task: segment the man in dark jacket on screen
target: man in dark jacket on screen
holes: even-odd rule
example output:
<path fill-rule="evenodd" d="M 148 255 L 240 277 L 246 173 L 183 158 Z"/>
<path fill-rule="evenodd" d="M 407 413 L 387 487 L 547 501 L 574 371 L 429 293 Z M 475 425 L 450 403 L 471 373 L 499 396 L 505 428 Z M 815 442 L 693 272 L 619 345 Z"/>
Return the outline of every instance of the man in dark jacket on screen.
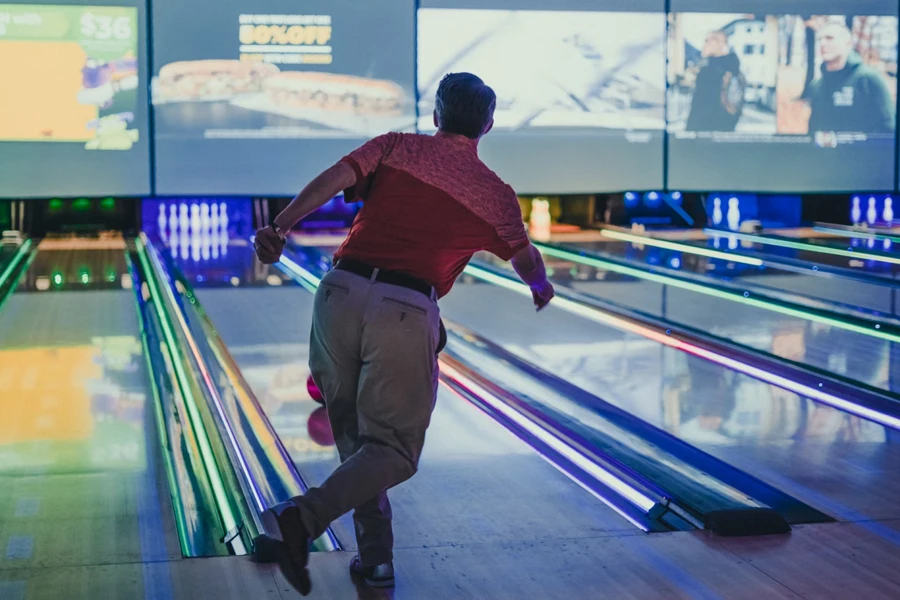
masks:
<path fill-rule="evenodd" d="M 702 57 L 686 126 L 686 131 L 733 132 L 740 118 L 743 106 L 744 85 L 738 56 L 729 48 L 726 34 L 721 31 L 713 31 L 707 35 L 702 52 Z"/>
<path fill-rule="evenodd" d="M 818 36 L 818 48 L 822 60 L 821 77 L 810 84 L 808 94 L 811 110 L 808 131 L 880 133 L 894 133 L 895 117 L 894 101 L 883 77 L 872 68 L 864 64 L 861 57 L 853 50 L 852 35 L 848 28 L 839 23 L 830 23 L 820 30 Z"/>

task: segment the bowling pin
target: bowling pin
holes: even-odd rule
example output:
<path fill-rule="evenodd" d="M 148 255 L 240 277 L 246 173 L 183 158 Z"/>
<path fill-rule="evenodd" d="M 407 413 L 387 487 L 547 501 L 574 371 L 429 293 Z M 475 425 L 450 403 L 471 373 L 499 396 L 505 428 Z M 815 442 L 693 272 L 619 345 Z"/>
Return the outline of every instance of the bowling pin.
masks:
<path fill-rule="evenodd" d="M 176 234 L 178 229 L 178 216 L 177 207 L 174 203 L 169 206 L 169 222 L 171 231 L 173 238 Z"/>
<path fill-rule="evenodd" d="M 201 235 L 201 256 L 204 261 L 208 261 L 210 258 L 210 247 L 212 243 L 212 235 L 209 229 L 203 228 Z"/>
<path fill-rule="evenodd" d="M 182 203 L 179 208 L 179 218 L 180 228 L 182 231 L 182 233 L 186 232 L 189 227 L 188 205 Z"/>
<path fill-rule="evenodd" d="M 227 228 L 223 228 L 220 233 L 219 238 L 222 257 L 227 256 L 228 248 L 229 236 Z"/>
<path fill-rule="evenodd" d="M 164 204 L 160 203 L 159 207 L 158 222 L 158 230 L 160 237 L 163 241 L 165 243 L 167 239 L 167 217 L 166 208 Z"/>
<path fill-rule="evenodd" d="M 729 250 L 736 250 L 738 247 L 738 239 L 735 235 L 730 235 L 728 241 L 728 246 Z"/>
<path fill-rule="evenodd" d="M 889 239 L 884 239 L 883 242 L 883 248 L 886 252 L 890 250 L 892 245 L 892 241 Z"/>
<path fill-rule="evenodd" d="M 867 241 L 867 247 L 870 249 L 874 249 L 876 241 L 874 237 L 870 237 Z"/>
<path fill-rule="evenodd" d="M 201 226 L 202 230 L 206 231 L 210 226 L 210 221 L 209 206 L 206 202 L 200 203 L 200 214 Z"/>
<path fill-rule="evenodd" d="M 852 201 L 851 218 L 853 225 L 859 224 L 862 218 L 861 199 L 859 196 L 855 196 Z"/>
<path fill-rule="evenodd" d="M 735 197 L 731 197 L 728 202 L 728 209 L 726 217 L 727 219 L 729 230 L 735 231 L 739 228 L 740 222 L 739 200 Z"/>
<path fill-rule="evenodd" d="M 719 249 L 721 245 L 721 240 L 720 236 L 716 235 L 714 236 L 713 237 L 713 242 L 715 249 Z"/>
<path fill-rule="evenodd" d="M 192 235 L 196 237 L 200 234 L 200 207 L 196 204 L 192 204 L 190 208 L 191 216 L 190 222 Z"/>
<path fill-rule="evenodd" d="M 226 203 L 222 202 L 219 206 L 219 220 L 223 230 L 227 231 L 229 222 L 227 207 Z"/>
<path fill-rule="evenodd" d="M 211 217 L 210 221 L 211 225 L 211 229 L 215 232 L 219 231 L 218 230 L 219 224 L 219 209 L 218 204 L 214 203 L 211 206 Z"/>
<path fill-rule="evenodd" d="M 180 232 L 180 255 L 182 260 L 186 260 L 189 256 L 189 244 L 190 238 L 188 229 L 186 225 L 183 225 Z M 182 207 L 186 208 L 183 204 Z"/>
<path fill-rule="evenodd" d="M 190 237 L 191 257 L 194 262 L 199 262 L 201 255 L 201 246 L 202 238 L 201 240 L 202 233 L 198 230 L 193 230 Z M 196 211 L 199 213 L 199 207 Z M 198 215 L 198 221 L 199 219 L 199 214 Z"/>
<path fill-rule="evenodd" d="M 889 224 L 893 222 L 894 213 L 892 206 L 892 198 L 888 196 L 885 200 L 885 204 L 883 212 L 883 220 Z"/>
<path fill-rule="evenodd" d="M 714 226 L 721 224 L 723 216 L 721 204 L 721 199 L 717 196 L 714 200 L 714 206 L 712 216 Z"/>
<path fill-rule="evenodd" d="M 875 225 L 877 218 L 876 201 L 875 197 L 870 197 L 868 204 L 867 216 L 867 220 L 870 225 Z"/>

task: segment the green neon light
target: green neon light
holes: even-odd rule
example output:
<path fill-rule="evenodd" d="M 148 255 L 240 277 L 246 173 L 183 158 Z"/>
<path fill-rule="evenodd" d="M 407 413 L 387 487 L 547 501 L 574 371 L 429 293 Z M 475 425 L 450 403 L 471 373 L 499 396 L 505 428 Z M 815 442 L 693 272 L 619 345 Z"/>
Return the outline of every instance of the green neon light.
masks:
<path fill-rule="evenodd" d="M 698 247 L 686 244 L 615 231 L 607 229 L 602 229 L 600 234 L 610 238 L 649 246 L 678 251 L 684 251 L 689 253 L 757 267 L 763 266 L 764 261 L 756 258 Z"/>
<path fill-rule="evenodd" d="M 18 264 L 27 254 L 33 243 L 30 239 L 26 239 L 25 242 L 20 245 L 10 262 L 0 276 L 0 287 L 4 286 Z"/>
<path fill-rule="evenodd" d="M 161 325 L 172 364 L 175 370 L 178 387 L 187 407 L 190 421 L 195 432 L 201 454 L 201 458 L 213 489 L 213 494 L 227 533 L 233 531 L 237 525 L 237 520 L 233 513 L 216 463 L 214 454 L 194 396 L 189 387 L 188 378 L 183 366 L 176 355 L 177 349 L 176 337 L 164 310 L 157 299 L 161 299 L 162 295 L 153 276 L 142 240 L 138 238 L 135 241 L 138 257 L 147 276 L 146 281 L 154 298 L 153 306 Z"/>
<path fill-rule="evenodd" d="M 620 265 L 597 258 L 584 256 L 571 251 L 539 245 L 541 252 L 594 267 L 623 274 L 650 281 L 740 303 L 794 317 L 825 324 L 842 329 L 896 343 L 900 342 L 900 335 L 881 331 L 881 325 L 876 323 L 870 328 L 840 319 L 786 306 L 773 301 L 747 297 L 737 292 L 724 291 L 658 274 L 652 273 L 639 269 Z"/>
<path fill-rule="evenodd" d="M 160 447 L 169 488 L 174 496 L 173 507 L 176 517 L 175 522 L 178 533 L 180 548 L 183 556 L 193 556 L 194 554 L 188 546 L 187 537 L 187 520 L 184 509 L 184 501 L 181 497 L 180 490 L 176 479 L 173 461 L 166 448 L 170 447 L 168 432 L 165 426 L 165 420 L 162 408 L 162 399 L 153 373 L 154 371 L 150 355 L 147 333 L 144 326 L 144 318 L 140 311 L 140 305 L 136 299 L 134 304 L 141 331 L 141 343 L 151 389 L 157 432 L 161 443 Z M 130 256 L 126 251 L 125 256 L 126 262 L 130 268 L 132 264 Z M 134 293 L 141 294 L 140 290 L 136 289 Z"/>
<path fill-rule="evenodd" d="M 900 265 L 900 258 L 860 251 L 845 250 L 828 246 L 798 242 L 776 238 L 772 238 L 741 233 L 732 233 L 724 234 L 708 229 L 703 231 L 708 235 L 732 236 L 738 239 L 767 245 L 784 247 L 793 249 L 804 250 L 849 258 L 870 260 L 892 264 Z"/>
<path fill-rule="evenodd" d="M 856 237 L 868 239 L 888 240 L 894 242 L 900 242 L 900 235 L 896 235 L 880 232 L 861 230 L 850 228 L 846 229 L 824 226 L 815 226 L 814 230 L 821 233 L 836 234 L 851 237 Z"/>

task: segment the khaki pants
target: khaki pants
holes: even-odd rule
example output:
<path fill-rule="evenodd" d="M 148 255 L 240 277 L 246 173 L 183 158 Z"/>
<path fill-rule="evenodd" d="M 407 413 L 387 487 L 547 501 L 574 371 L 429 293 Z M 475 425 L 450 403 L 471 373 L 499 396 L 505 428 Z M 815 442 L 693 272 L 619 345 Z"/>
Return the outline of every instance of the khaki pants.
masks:
<path fill-rule="evenodd" d="M 382 283 L 336 269 L 325 276 L 315 296 L 310 352 L 311 375 L 323 393 L 341 464 L 321 486 L 296 499 L 307 531 L 314 538 L 320 536 L 333 520 L 355 508 L 353 516 L 361 562 L 368 567 L 392 560 L 393 537 L 388 489 L 410 478 L 416 471 L 435 401 L 438 381 L 437 355 L 442 332 L 438 307 L 435 299 L 405 288 Z"/>

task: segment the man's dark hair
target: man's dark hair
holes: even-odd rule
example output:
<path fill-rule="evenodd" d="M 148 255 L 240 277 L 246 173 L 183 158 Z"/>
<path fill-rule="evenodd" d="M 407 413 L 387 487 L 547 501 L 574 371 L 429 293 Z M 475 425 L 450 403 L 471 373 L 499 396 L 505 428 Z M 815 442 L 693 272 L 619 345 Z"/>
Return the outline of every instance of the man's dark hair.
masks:
<path fill-rule="evenodd" d="M 459 134 L 474 139 L 479 137 L 492 117 L 496 104 L 496 93 L 478 77 L 470 73 L 452 73 L 446 75 L 440 83 L 437 91 L 435 105 L 440 129 L 445 132 Z"/>

